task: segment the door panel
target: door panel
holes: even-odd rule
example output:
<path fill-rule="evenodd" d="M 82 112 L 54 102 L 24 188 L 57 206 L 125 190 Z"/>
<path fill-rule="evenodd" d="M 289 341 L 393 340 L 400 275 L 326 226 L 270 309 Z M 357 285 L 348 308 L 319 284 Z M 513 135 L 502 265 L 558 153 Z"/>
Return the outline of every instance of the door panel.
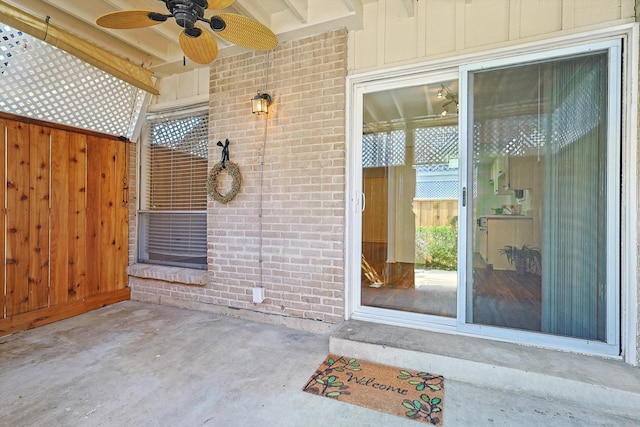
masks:
<path fill-rule="evenodd" d="M 448 81 L 365 94 L 363 113 L 364 118 L 362 168 L 362 188 L 366 202 L 362 215 L 361 301 L 364 306 L 455 318 L 457 293 L 457 264 L 458 170 L 457 81 Z"/>
<path fill-rule="evenodd" d="M 617 269 L 617 249 L 607 253 L 618 230 L 615 217 L 618 195 L 608 193 L 608 188 L 619 188 L 619 156 L 611 157 L 611 147 L 619 147 L 619 140 L 611 138 L 608 109 L 611 94 L 608 85 L 609 51 L 602 50 L 560 59 L 475 70 L 469 78 L 469 92 L 473 98 L 468 128 L 473 130 L 471 145 L 473 194 L 472 273 L 467 279 L 466 323 L 527 331 L 603 342 L 607 341 L 607 325 L 616 303 L 607 300 L 608 288 L 618 286 L 608 281 L 608 272 Z"/>

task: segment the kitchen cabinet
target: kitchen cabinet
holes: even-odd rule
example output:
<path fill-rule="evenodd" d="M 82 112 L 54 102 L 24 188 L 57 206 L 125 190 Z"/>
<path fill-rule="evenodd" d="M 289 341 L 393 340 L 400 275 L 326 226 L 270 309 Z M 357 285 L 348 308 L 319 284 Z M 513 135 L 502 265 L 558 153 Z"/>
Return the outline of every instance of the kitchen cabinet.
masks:
<path fill-rule="evenodd" d="M 498 156 L 493 162 L 491 166 L 490 177 L 492 185 L 493 183 L 493 188 L 494 194 L 503 194 L 504 191 L 509 189 L 509 177 L 508 173 L 509 167 L 509 158 L 505 156 Z"/>
<path fill-rule="evenodd" d="M 535 158 L 532 156 L 520 156 L 518 157 L 514 156 L 509 158 L 508 165 L 508 189 L 529 189 L 533 187 L 534 177 L 534 166 Z"/>
<path fill-rule="evenodd" d="M 509 194 L 507 191 L 517 189 L 529 189 L 533 187 L 534 177 L 534 166 L 535 158 L 531 156 L 499 156 L 492 162 L 490 173 L 490 180 L 493 186 L 493 191 L 495 195 Z"/>
<path fill-rule="evenodd" d="M 515 270 L 515 266 L 509 264 L 506 257 L 500 254 L 500 250 L 508 245 L 521 247 L 525 244 L 532 246 L 533 228 L 532 218 L 528 217 L 504 215 L 486 216 L 486 227 L 480 231 L 480 252 L 488 265 L 492 265 L 495 270 Z"/>

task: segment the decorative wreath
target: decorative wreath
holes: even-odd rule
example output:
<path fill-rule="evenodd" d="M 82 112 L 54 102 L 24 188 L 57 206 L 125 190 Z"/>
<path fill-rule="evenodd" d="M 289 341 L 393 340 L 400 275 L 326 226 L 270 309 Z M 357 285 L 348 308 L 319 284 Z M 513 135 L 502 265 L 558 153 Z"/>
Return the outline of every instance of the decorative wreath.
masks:
<path fill-rule="evenodd" d="M 239 192 L 242 178 L 238 165 L 230 161 L 226 161 L 224 169 L 220 161 L 210 170 L 207 181 L 207 190 L 209 195 L 215 200 L 225 204 L 234 199 Z M 223 169 L 233 178 L 231 189 L 227 193 L 223 195 L 218 192 L 218 178 Z"/>

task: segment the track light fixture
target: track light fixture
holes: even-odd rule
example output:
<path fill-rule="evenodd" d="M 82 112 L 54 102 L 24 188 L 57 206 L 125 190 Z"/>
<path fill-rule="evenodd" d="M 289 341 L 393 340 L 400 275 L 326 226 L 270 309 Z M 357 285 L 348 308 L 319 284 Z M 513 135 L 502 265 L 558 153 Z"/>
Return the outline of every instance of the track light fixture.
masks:
<path fill-rule="evenodd" d="M 459 109 L 459 105 L 457 95 L 456 93 L 452 93 L 445 85 L 441 85 L 441 89 L 438 90 L 437 95 L 438 100 L 443 98 L 447 101 L 442 106 L 442 111 L 440 115 L 443 117 L 449 113 L 448 106 L 454 103 L 456 108 L 455 112 L 457 113 Z"/>

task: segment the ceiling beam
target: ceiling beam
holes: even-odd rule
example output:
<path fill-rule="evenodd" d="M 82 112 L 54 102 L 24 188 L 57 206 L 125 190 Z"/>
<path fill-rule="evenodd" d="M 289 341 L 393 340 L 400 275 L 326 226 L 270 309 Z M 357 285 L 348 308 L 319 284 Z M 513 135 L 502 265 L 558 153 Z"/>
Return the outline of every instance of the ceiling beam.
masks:
<path fill-rule="evenodd" d="M 351 13 L 352 12 L 362 14 L 363 4 L 368 3 L 376 2 L 379 0 L 342 0 L 342 1 Z"/>
<path fill-rule="evenodd" d="M 288 8 L 293 14 L 302 24 L 306 24 L 308 21 L 308 0 L 284 0 L 284 2 Z"/>
<path fill-rule="evenodd" d="M 429 115 L 436 114 L 432 99 L 436 97 L 430 92 L 434 91 L 427 85 L 422 86 L 424 94 L 426 107 L 426 114 Z"/>
<path fill-rule="evenodd" d="M 249 17 L 259 22 L 268 27 L 270 27 L 271 21 L 271 16 L 267 10 L 257 2 L 254 0 L 238 0 L 231 6 L 237 13 Z"/>
<path fill-rule="evenodd" d="M 393 102 L 400 119 L 405 120 L 406 120 L 406 115 L 404 107 L 401 102 L 398 98 L 396 94 L 396 92 L 390 92 Z"/>
<path fill-rule="evenodd" d="M 354 12 L 356 7 L 354 3 L 358 0 L 343 0 L 343 2 L 347 8 L 350 12 Z"/>
<path fill-rule="evenodd" d="M 365 125 L 373 123 L 377 123 L 380 121 L 377 113 L 373 108 L 372 103 L 364 103 L 364 107 L 365 113 L 369 115 L 371 118 L 371 122 L 367 123 L 365 118 Z"/>

